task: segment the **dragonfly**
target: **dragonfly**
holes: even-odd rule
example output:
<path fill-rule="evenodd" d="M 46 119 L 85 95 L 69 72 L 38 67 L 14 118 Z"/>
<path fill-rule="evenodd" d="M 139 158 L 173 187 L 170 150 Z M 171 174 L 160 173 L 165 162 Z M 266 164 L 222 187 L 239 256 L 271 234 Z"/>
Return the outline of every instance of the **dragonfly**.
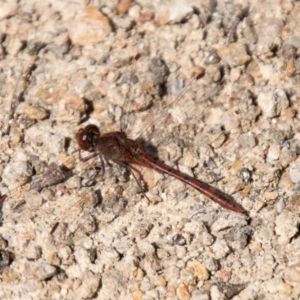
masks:
<path fill-rule="evenodd" d="M 128 169 L 138 183 L 133 171 L 137 171 L 134 165 L 142 167 L 150 168 L 156 171 L 173 177 L 181 181 L 195 189 L 224 208 L 239 213 L 244 213 L 242 206 L 235 202 L 233 198 L 220 190 L 202 181 L 173 168 L 167 165 L 163 162 L 155 158 L 148 154 L 143 145 L 139 139 L 130 139 L 122 128 L 118 131 L 108 132 L 101 135 L 98 127 L 94 124 L 90 124 L 81 129 L 74 135 L 80 150 L 90 152 L 90 155 L 81 159 L 85 161 L 96 155 L 99 155 L 103 166 L 103 160 L 116 163 Z M 197 80 L 204 75 L 197 75 Z"/>

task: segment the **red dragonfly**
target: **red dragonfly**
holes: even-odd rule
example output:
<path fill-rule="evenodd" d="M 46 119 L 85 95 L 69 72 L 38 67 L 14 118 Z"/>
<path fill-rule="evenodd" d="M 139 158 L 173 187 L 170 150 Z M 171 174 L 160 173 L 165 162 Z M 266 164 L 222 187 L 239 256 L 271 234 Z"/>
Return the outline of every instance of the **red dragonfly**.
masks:
<path fill-rule="evenodd" d="M 79 129 L 75 136 L 80 149 L 86 151 L 96 154 L 99 154 L 102 162 L 103 162 L 103 157 L 107 162 L 111 161 L 116 163 L 129 169 L 134 176 L 133 170 L 137 170 L 131 165 L 137 165 L 153 169 L 158 172 L 166 174 L 178 179 L 189 185 L 226 209 L 239 213 L 243 213 L 244 209 L 240 205 L 236 203 L 232 197 L 202 181 L 194 178 L 175 169 L 168 166 L 162 162 L 150 156 L 138 140 L 129 139 L 123 130 L 111 132 L 100 135 L 100 132 L 97 126 L 90 124 L 83 128 Z M 83 160 L 88 160 L 90 157 Z"/>

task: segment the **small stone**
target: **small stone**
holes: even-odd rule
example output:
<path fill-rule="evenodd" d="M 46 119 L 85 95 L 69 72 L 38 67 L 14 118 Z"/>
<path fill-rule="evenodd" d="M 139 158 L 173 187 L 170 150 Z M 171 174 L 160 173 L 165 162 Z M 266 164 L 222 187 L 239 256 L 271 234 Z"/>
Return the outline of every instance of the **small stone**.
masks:
<path fill-rule="evenodd" d="M 235 67 L 244 65 L 249 62 L 251 58 L 247 53 L 246 46 L 240 43 L 232 43 L 228 49 L 228 47 L 224 47 L 219 49 L 218 53 L 221 58 L 226 60 L 228 64 L 232 67 Z"/>
<path fill-rule="evenodd" d="M 35 210 L 42 206 L 43 202 L 43 199 L 41 195 L 38 191 L 34 190 L 32 190 L 28 192 L 25 199 L 26 200 L 26 204 L 30 209 L 31 210 Z"/>
<path fill-rule="evenodd" d="M 176 290 L 177 295 L 179 299 L 186 300 L 190 300 L 190 294 L 188 289 L 186 285 L 182 284 L 179 284 L 178 288 Z"/>
<path fill-rule="evenodd" d="M 193 13 L 193 7 L 189 5 L 189 4 L 182 0 L 173 0 L 169 2 L 167 2 L 163 5 L 158 5 L 156 9 L 156 16 L 155 20 L 157 24 L 161 25 L 170 24 L 180 23 L 185 20 L 189 18 Z"/>
<path fill-rule="evenodd" d="M 2 176 L 2 182 L 6 184 L 9 188 L 11 190 L 24 184 L 28 181 L 33 172 L 32 168 L 28 162 L 20 161 L 16 161 L 18 162 L 12 162 L 10 163 L 4 168 Z"/>
<path fill-rule="evenodd" d="M 285 208 L 285 204 L 282 198 L 280 199 L 275 203 L 274 207 L 276 211 L 276 212 L 280 214 L 284 209 Z"/>
<path fill-rule="evenodd" d="M 176 266 L 173 266 L 166 268 L 164 272 L 164 278 L 168 283 L 169 284 L 176 282 L 177 282 L 178 278 L 179 280 L 180 274 L 180 270 Z"/>
<path fill-rule="evenodd" d="M 155 249 L 151 243 L 144 241 L 146 242 L 142 241 L 139 241 L 137 245 L 139 250 L 142 254 L 153 254 L 155 251 Z"/>
<path fill-rule="evenodd" d="M 232 228 L 228 234 L 226 234 L 226 239 L 231 247 L 234 249 L 244 249 L 247 245 L 251 235 L 251 228 L 247 226 L 241 227 L 242 226 L 239 226 Z"/>
<path fill-rule="evenodd" d="M 298 229 L 299 217 L 295 214 L 287 210 L 284 210 L 281 214 L 276 217 L 276 221 L 275 223 L 276 225 L 275 230 L 276 234 L 282 237 L 281 242 L 284 242 L 284 244 L 289 241 L 289 239 L 293 237 L 298 231 Z"/>
<path fill-rule="evenodd" d="M 132 0 L 119 0 L 117 6 L 117 11 L 120 16 L 121 16 L 125 15 L 128 11 L 131 5 Z"/>
<path fill-rule="evenodd" d="M 298 183 L 300 182 L 300 162 L 296 162 L 298 161 L 291 163 L 290 166 L 289 175 L 292 182 L 297 184 Z"/>
<path fill-rule="evenodd" d="M 143 279 L 144 275 L 144 271 L 140 268 L 138 268 L 136 272 L 136 279 L 140 281 Z"/>
<path fill-rule="evenodd" d="M 11 283 L 15 281 L 20 277 L 20 273 L 15 270 L 7 268 L 1 273 L 2 279 L 5 283 Z"/>
<path fill-rule="evenodd" d="M 78 175 L 74 175 L 76 176 L 73 176 L 64 182 L 64 183 L 68 190 L 69 189 L 80 188 L 81 186 L 81 179 Z"/>
<path fill-rule="evenodd" d="M 284 295 L 289 296 L 292 294 L 293 289 L 292 285 L 287 284 L 287 283 L 282 282 L 277 285 L 277 290 L 280 294 Z"/>
<path fill-rule="evenodd" d="M 62 245 L 59 249 L 58 253 L 59 257 L 65 260 L 69 258 L 69 257 L 73 252 L 70 246 L 64 245 Z"/>
<path fill-rule="evenodd" d="M 221 70 L 219 65 L 209 65 L 206 69 L 206 75 L 214 82 L 218 82 L 222 79 L 222 75 Z"/>
<path fill-rule="evenodd" d="M 167 283 L 164 279 L 163 276 L 161 276 L 157 275 L 159 276 L 154 276 L 153 281 L 154 285 L 158 287 L 165 287 Z"/>
<path fill-rule="evenodd" d="M 24 46 L 24 44 L 20 39 L 16 38 L 10 40 L 6 48 L 6 50 L 10 55 L 15 56 L 19 53 Z"/>
<path fill-rule="evenodd" d="M 138 5 L 133 5 L 129 8 L 128 15 L 131 17 L 136 20 L 138 19 L 141 14 L 141 7 Z"/>
<path fill-rule="evenodd" d="M 196 167 L 198 163 L 198 160 L 195 154 L 191 152 L 186 150 L 187 151 L 184 151 L 183 157 L 179 162 L 180 165 L 183 165 L 187 167 L 192 168 Z"/>
<path fill-rule="evenodd" d="M 3 249 L 0 249 L 0 272 L 4 268 L 8 266 L 9 266 L 10 262 L 11 262 L 10 255 L 8 251 Z"/>
<path fill-rule="evenodd" d="M 30 105 L 25 102 L 21 102 L 18 106 L 16 110 L 16 113 L 30 119 L 37 120 L 43 120 L 47 118 L 48 118 L 49 114 L 47 111 L 47 110 L 40 106 L 36 105 Z"/>
<path fill-rule="evenodd" d="M 297 159 L 297 155 L 295 151 L 289 150 L 287 151 L 281 152 L 279 157 L 279 161 L 282 167 L 285 168 L 289 166 L 289 164 Z"/>
<path fill-rule="evenodd" d="M 215 64 L 219 62 L 220 61 L 220 57 L 219 57 L 217 52 L 216 50 L 212 50 L 212 52 L 211 50 L 206 58 L 205 62 L 208 64 Z"/>
<path fill-rule="evenodd" d="M 277 89 L 273 94 L 273 92 L 269 92 L 267 93 L 263 92 L 259 93 L 257 98 L 257 102 L 259 106 L 262 110 L 264 115 L 267 117 L 274 117 L 278 116 L 281 112 L 289 106 L 289 102 L 285 92 L 281 89 Z"/>
<path fill-rule="evenodd" d="M 210 257 L 208 258 L 204 261 L 204 264 L 208 271 L 213 272 L 218 270 L 219 266 L 218 267 L 218 262 L 214 259 Z"/>
<path fill-rule="evenodd" d="M 8 243 L 7 242 L 1 235 L 0 238 L 0 249 L 2 249 L 6 248 Z"/>
<path fill-rule="evenodd" d="M 84 10 L 79 12 L 70 22 L 68 28 L 70 38 L 73 44 L 83 46 L 96 44 L 105 40 L 106 37 L 111 33 L 112 29 L 109 22 L 108 18 L 99 11 L 97 7 L 90 6 Z"/>
<path fill-rule="evenodd" d="M 18 3 L 14 1 L 4 2 L 6 1 L 1 1 L 0 4 L 0 19 L 1 21 L 8 18 L 13 15 L 14 15 L 18 7 Z"/>
<path fill-rule="evenodd" d="M 288 44 L 284 44 L 281 51 L 282 57 L 284 58 L 285 62 L 289 61 L 294 58 L 296 58 L 297 54 L 297 49 L 294 45 Z"/>
<path fill-rule="evenodd" d="M 68 169 L 70 169 L 74 168 L 76 160 L 75 160 L 74 156 L 66 154 L 67 153 L 60 153 L 57 158 L 57 163 L 60 165 L 64 166 Z"/>
<path fill-rule="evenodd" d="M 246 148 L 251 148 L 255 147 L 256 143 L 255 138 L 251 132 L 248 132 L 241 135 L 240 135 L 239 139 L 239 143 L 241 147 Z"/>
<path fill-rule="evenodd" d="M 138 290 L 134 291 L 132 293 L 132 299 L 135 300 L 142 300 L 144 293 L 142 291 Z"/>
<path fill-rule="evenodd" d="M 40 281 L 46 280 L 52 278 L 55 274 L 56 276 L 57 271 L 56 267 L 53 266 L 45 263 L 40 264 L 35 270 L 36 271 L 36 275 Z"/>
<path fill-rule="evenodd" d="M 231 251 L 227 244 L 225 240 L 221 239 L 217 239 L 213 245 L 211 246 L 212 250 L 213 251 L 215 255 L 214 257 L 215 259 L 219 259 L 223 258 L 231 252 Z"/>
<path fill-rule="evenodd" d="M 209 144 L 214 148 L 218 148 L 222 146 L 222 145 L 226 140 L 226 136 L 222 130 L 221 128 L 216 128 L 211 130 L 208 137 L 209 139 Z"/>
<path fill-rule="evenodd" d="M 295 59 L 294 58 L 290 59 L 287 63 L 286 68 L 285 70 L 287 75 L 291 77 L 295 75 L 296 71 L 295 63 Z"/>
<path fill-rule="evenodd" d="M 42 135 L 42 140 L 44 145 L 49 149 L 50 153 L 59 154 L 63 152 L 65 147 L 66 141 L 65 137 L 61 135 L 52 134 L 48 132 L 44 132 Z"/>
<path fill-rule="evenodd" d="M 290 199 L 287 205 L 287 207 L 291 212 L 299 214 L 300 212 L 300 195 L 299 193 L 295 193 Z"/>
<path fill-rule="evenodd" d="M 159 196 L 153 193 L 149 192 L 148 191 L 145 195 L 149 201 L 153 204 L 158 204 L 156 203 L 162 202 L 162 198 Z"/>
<path fill-rule="evenodd" d="M 38 246 L 36 246 L 31 243 L 30 243 L 28 247 L 25 251 L 25 255 L 28 260 L 37 260 L 41 257 L 42 253 L 42 248 Z"/>
<path fill-rule="evenodd" d="M 113 247 L 106 247 L 102 253 L 101 254 L 101 258 L 102 256 L 103 260 L 106 260 L 110 262 L 110 264 L 114 262 L 116 262 L 120 260 L 120 253 Z"/>
<path fill-rule="evenodd" d="M 230 70 L 230 81 L 233 83 L 237 81 L 238 81 L 239 78 L 241 74 L 241 70 L 238 68 L 234 68 Z"/>
<path fill-rule="evenodd" d="M 213 244 L 215 240 L 213 236 L 207 232 L 204 232 L 201 236 L 201 241 L 202 241 L 204 245 L 209 246 Z"/>
<path fill-rule="evenodd" d="M 14 132 L 13 134 L 11 131 L 10 136 L 11 134 L 10 138 L 10 142 L 9 144 L 11 148 L 21 147 L 20 146 L 22 145 L 23 139 L 23 135 L 20 133 Z"/>
<path fill-rule="evenodd" d="M 208 280 L 209 276 L 209 273 L 206 268 L 205 265 L 197 261 L 189 261 L 187 264 L 187 268 L 192 271 L 195 276 L 197 276 L 198 280 Z"/>
<path fill-rule="evenodd" d="M 264 196 L 267 202 L 268 200 L 268 202 L 272 201 L 272 202 L 278 198 L 278 193 L 275 191 L 265 191 L 264 194 Z"/>
<path fill-rule="evenodd" d="M 52 117 L 58 122 L 73 122 L 78 124 L 81 120 L 81 118 L 86 110 L 87 107 L 83 99 L 77 96 L 73 95 L 65 95 L 53 111 Z"/>
<path fill-rule="evenodd" d="M 76 289 L 76 298 L 79 299 L 89 299 L 94 298 L 99 288 L 100 284 L 100 275 L 95 274 L 90 271 L 85 271 L 85 272 L 81 274 L 81 285 L 77 288 Z"/>
<path fill-rule="evenodd" d="M 238 81 L 239 85 L 246 87 L 251 86 L 252 86 L 256 83 L 255 82 L 253 78 L 250 74 L 246 73 L 245 73 L 241 75 Z"/>
<path fill-rule="evenodd" d="M 286 269 L 284 273 L 284 280 L 292 284 L 300 284 L 300 263 L 298 263 L 296 264 L 291 266 Z"/>
<path fill-rule="evenodd" d="M 225 229 L 233 227 L 238 225 L 241 226 L 246 226 L 247 224 L 247 222 L 245 218 L 244 217 L 236 216 L 231 216 L 227 218 L 221 217 L 219 218 L 213 223 L 212 228 L 213 231 L 221 231 Z"/>
<path fill-rule="evenodd" d="M 280 147 L 279 145 L 275 145 L 273 144 L 269 147 L 267 156 L 268 160 L 272 161 L 277 160 L 279 159 L 280 153 Z"/>
<path fill-rule="evenodd" d="M 133 232 L 133 236 L 138 237 L 141 239 L 143 239 L 148 236 L 148 235 L 153 227 L 153 224 L 149 223 L 140 223 L 134 228 Z"/>

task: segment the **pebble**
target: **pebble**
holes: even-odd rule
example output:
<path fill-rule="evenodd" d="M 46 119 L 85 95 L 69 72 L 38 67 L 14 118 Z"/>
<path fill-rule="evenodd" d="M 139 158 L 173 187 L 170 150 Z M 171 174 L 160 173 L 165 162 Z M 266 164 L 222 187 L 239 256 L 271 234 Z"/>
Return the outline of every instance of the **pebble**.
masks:
<path fill-rule="evenodd" d="M 288 167 L 291 163 L 297 159 L 297 155 L 295 151 L 289 150 L 287 151 L 281 151 L 279 159 L 279 161 L 282 167 L 284 168 Z"/>
<path fill-rule="evenodd" d="M 3 171 L 2 178 L 2 182 L 6 184 L 9 188 L 11 190 L 24 184 L 27 183 L 33 171 L 31 166 L 28 162 L 22 161 L 18 161 L 16 162 L 12 162 L 6 165 L 6 166 Z"/>
<path fill-rule="evenodd" d="M 271 202 L 270 201 L 272 202 L 277 199 L 279 195 L 278 196 L 278 192 L 274 191 L 265 191 L 264 193 L 264 197 L 267 202 Z"/>
<path fill-rule="evenodd" d="M 7 268 L 5 268 L 2 272 L 2 278 L 3 282 L 7 283 L 10 284 L 8 283 L 13 283 L 17 280 L 20 275 L 19 272 L 18 272 L 15 270 Z"/>
<path fill-rule="evenodd" d="M 238 81 L 238 78 L 239 80 L 241 74 L 241 70 L 238 68 L 234 68 L 230 70 L 230 80 L 232 83 Z"/>
<path fill-rule="evenodd" d="M 281 112 L 289 106 L 289 101 L 286 94 L 283 90 L 278 89 L 273 93 L 274 92 L 262 93 L 264 92 L 259 93 L 257 98 L 257 102 L 259 106 L 262 110 L 264 116 L 269 117 L 274 117 L 278 116 Z"/>
<path fill-rule="evenodd" d="M 189 5 L 189 4 L 182 0 L 173 0 L 169 3 L 167 2 L 163 5 L 158 5 L 156 8 L 156 15 L 155 20 L 157 24 L 161 26 L 167 24 L 173 24 L 180 23 L 187 19 L 192 15 L 194 11 L 192 6 Z"/>
<path fill-rule="evenodd" d="M 120 16 L 122 16 L 127 13 L 131 5 L 132 0 L 121 0 L 119 1 L 118 2 L 117 7 L 117 11 Z"/>
<path fill-rule="evenodd" d="M 296 183 L 296 184 L 300 182 L 300 162 L 294 161 L 296 162 L 294 162 L 290 164 L 289 173 L 290 180 L 294 183 Z"/>
<path fill-rule="evenodd" d="M 43 199 L 41 195 L 38 191 L 34 190 L 32 190 L 28 192 L 25 199 L 26 201 L 26 205 L 28 205 L 29 209 L 33 211 L 37 209 L 42 206 L 43 202 Z"/>
<path fill-rule="evenodd" d="M 275 230 L 276 234 L 279 235 L 278 241 L 281 245 L 285 245 L 290 242 L 289 241 L 298 231 L 298 227 L 299 219 L 296 215 L 291 212 L 287 210 L 284 210 L 281 214 L 276 217 L 275 225 L 276 223 Z"/>
<path fill-rule="evenodd" d="M 132 233 L 133 235 L 133 236 L 137 237 L 141 239 L 143 239 L 147 237 L 154 226 L 153 224 L 147 223 L 139 223 L 134 229 Z"/>
<path fill-rule="evenodd" d="M 81 299 L 87 299 L 95 297 L 98 291 L 100 284 L 100 277 L 92 272 L 87 270 L 87 271 L 81 273 L 80 277 L 82 278 L 82 281 L 80 285 L 76 290 L 76 298 Z"/>
<path fill-rule="evenodd" d="M 217 232 L 229 228 L 237 226 L 237 225 L 242 226 L 246 226 L 247 224 L 247 222 L 245 218 L 241 218 L 240 216 L 230 216 L 229 218 L 221 217 L 216 220 L 212 225 L 212 230 Z"/>
<path fill-rule="evenodd" d="M 216 259 L 220 259 L 223 258 L 231 252 L 231 251 L 227 244 L 225 240 L 221 239 L 216 239 L 215 243 L 211 246 L 211 248 L 214 254 L 214 258 Z"/>
<path fill-rule="evenodd" d="M 288 202 L 287 207 L 290 211 L 298 214 L 300 213 L 300 194 L 298 193 L 294 193 L 290 198 Z"/>
<path fill-rule="evenodd" d="M 50 153 L 59 154 L 63 152 L 65 147 L 66 141 L 65 137 L 60 135 L 55 135 L 48 132 L 46 132 L 42 134 L 42 139 L 43 143 L 50 151 Z"/>
<path fill-rule="evenodd" d="M 146 241 L 139 241 L 137 245 L 138 248 L 141 254 L 148 254 L 146 255 L 153 254 L 155 250 L 155 249 L 152 244 Z"/>
<path fill-rule="evenodd" d="M 274 208 L 278 214 L 282 213 L 282 212 L 285 208 L 285 204 L 283 199 L 281 198 L 275 203 Z"/>
<path fill-rule="evenodd" d="M 218 55 L 228 63 L 232 68 L 235 67 L 244 65 L 249 62 L 251 58 L 247 53 L 245 45 L 244 45 L 240 43 L 231 43 L 229 47 L 230 48 L 224 47 L 220 48 L 218 51 Z"/>
<path fill-rule="evenodd" d="M 6 267 L 10 265 L 11 261 L 11 260 L 10 256 L 9 251 L 2 249 L 0 249 L 0 270 L 2 270 Z"/>
<path fill-rule="evenodd" d="M 252 232 L 250 227 L 246 226 L 242 227 L 243 226 L 237 226 L 233 228 L 232 228 L 228 234 L 226 234 L 226 240 L 232 249 L 244 249 L 247 245 L 250 238 Z"/>
<path fill-rule="evenodd" d="M 28 279 L 32 279 L 42 281 L 46 280 L 51 278 L 57 274 L 57 268 L 49 264 L 42 262 L 43 263 L 33 262 L 28 262 L 26 265 L 26 270 L 25 272 L 27 273 Z"/>
<path fill-rule="evenodd" d="M 0 238 L 0 249 L 2 249 L 6 248 L 8 243 L 7 242 L 1 235 Z"/>
<path fill-rule="evenodd" d="M 176 290 L 177 296 L 180 298 L 178 299 L 186 300 L 190 300 L 190 294 L 186 285 L 183 284 L 179 284 L 179 285 Z"/>
<path fill-rule="evenodd" d="M 206 268 L 209 272 L 213 272 L 218 270 L 219 266 L 218 267 L 218 263 L 214 258 L 210 257 L 208 258 L 204 261 L 204 264 Z"/>
<path fill-rule="evenodd" d="M 83 99 L 75 95 L 64 95 L 64 97 L 59 101 L 58 105 L 53 107 L 52 114 L 52 118 L 53 118 L 58 122 L 74 122 L 78 124 L 80 123 L 81 119 L 81 118 L 84 114 L 87 108 L 87 107 Z"/>
<path fill-rule="evenodd" d="M 6 19 L 10 17 L 15 14 L 16 11 L 18 7 L 17 1 L 11 1 L 9 2 L 2 2 L 0 5 L 0 19 L 1 21 Z"/>
<path fill-rule="evenodd" d="M 164 272 L 164 278 L 169 284 L 170 285 L 175 282 L 177 282 L 177 280 L 180 276 L 180 272 L 179 268 L 175 267 L 176 266 L 173 266 L 166 268 Z"/>
<path fill-rule="evenodd" d="M 216 128 L 212 130 L 211 130 L 209 134 L 209 143 L 213 148 L 217 148 L 221 147 L 226 140 L 226 136 L 224 132 L 223 132 L 221 128 Z"/>
<path fill-rule="evenodd" d="M 271 145 L 268 150 L 267 158 L 271 161 L 278 160 L 280 155 L 281 150 L 279 145 Z"/>
<path fill-rule="evenodd" d="M 193 153 L 189 151 L 185 150 L 182 158 L 179 162 L 179 164 L 180 164 L 187 167 L 192 168 L 196 167 L 198 163 L 198 161 L 197 156 Z"/>
<path fill-rule="evenodd" d="M 300 282 L 300 263 L 297 263 L 285 269 L 284 274 L 284 279 L 287 283 L 294 284 L 299 284 Z"/>
<path fill-rule="evenodd" d="M 197 261 L 190 261 L 187 263 L 187 267 L 198 279 L 199 280 L 208 280 L 209 276 L 209 273 L 204 264 L 201 263 Z"/>
<path fill-rule="evenodd" d="M 112 29 L 109 21 L 107 17 L 100 12 L 97 7 L 91 6 L 81 11 L 78 11 L 77 15 L 71 20 L 69 22 L 68 30 L 70 38 L 73 44 L 81 46 L 92 45 L 96 44 L 105 40 L 106 37 L 111 33 Z"/>
<path fill-rule="evenodd" d="M 222 73 L 219 65 L 209 65 L 206 69 L 206 76 L 208 76 L 209 77 L 211 81 L 215 82 L 219 82 L 222 78 Z"/>

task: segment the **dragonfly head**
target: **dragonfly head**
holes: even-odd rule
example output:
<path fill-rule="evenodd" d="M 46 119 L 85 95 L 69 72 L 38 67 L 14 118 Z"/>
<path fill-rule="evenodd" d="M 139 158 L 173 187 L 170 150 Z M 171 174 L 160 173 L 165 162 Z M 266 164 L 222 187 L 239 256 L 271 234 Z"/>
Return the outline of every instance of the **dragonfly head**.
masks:
<path fill-rule="evenodd" d="M 100 135 L 100 131 L 96 125 L 90 124 L 83 128 L 79 129 L 75 136 L 77 142 L 80 149 L 86 151 L 92 152 L 96 151 L 97 148 Z"/>

